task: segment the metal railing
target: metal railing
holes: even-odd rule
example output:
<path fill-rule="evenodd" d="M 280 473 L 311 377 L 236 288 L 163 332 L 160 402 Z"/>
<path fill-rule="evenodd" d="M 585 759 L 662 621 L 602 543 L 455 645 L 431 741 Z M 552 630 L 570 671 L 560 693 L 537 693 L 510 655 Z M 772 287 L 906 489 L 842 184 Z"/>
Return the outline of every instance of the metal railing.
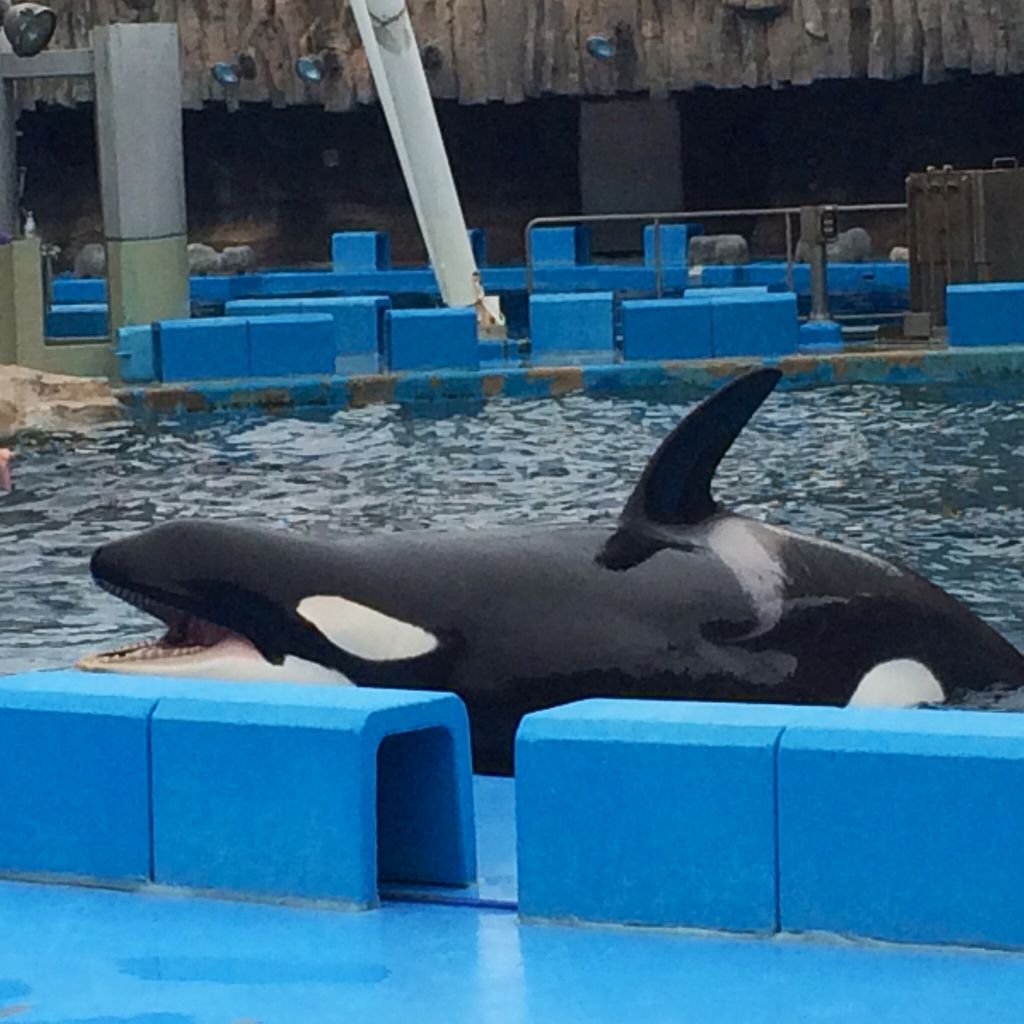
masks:
<path fill-rule="evenodd" d="M 788 289 L 793 290 L 794 243 L 792 218 L 800 216 L 805 207 L 769 207 L 656 212 L 588 214 L 535 217 L 528 222 L 524 230 L 524 245 L 527 294 L 533 293 L 534 271 L 532 257 L 531 232 L 537 227 L 627 223 L 650 224 L 653 228 L 653 249 L 656 296 L 660 298 L 664 290 L 664 269 L 662 257 L 661 225 L 699 220 L 726 220 L 740 218 L 783 218 L 786 247 L 786 281 Z M 907 212 L 905 203 L 821 204 L 839 215 L 858 213 L 882 213 Z"/>

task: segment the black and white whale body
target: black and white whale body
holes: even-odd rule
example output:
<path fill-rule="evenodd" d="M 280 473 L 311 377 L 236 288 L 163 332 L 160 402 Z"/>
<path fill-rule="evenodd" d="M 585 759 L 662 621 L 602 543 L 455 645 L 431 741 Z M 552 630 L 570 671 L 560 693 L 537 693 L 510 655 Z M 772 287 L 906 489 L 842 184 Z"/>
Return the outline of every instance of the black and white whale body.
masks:
<path fill-rule="evenodd" d="M 81 667 L 97 670 L 455 690 L 470 709 L 476 770 L 501 774 L 511 771 L 514 731 L 524 713 L 594 695 L 836 705 L 958 703 L 985 689 L 1024 687 L 1024 656 L 959 602 L 917 575 L 874 556 L 731 514 L 711 498 L 712 476 L 734 439 L 780 378 L 777 371 L 763 368 L 734 380 L 691 412 L 653 455 L 616 526 L 555 527 L 452 533 L 403 533 L 327 542 L 260 528 L 193 520 L 174 521 L 104 546 L 93 555 L 92 572 L 101 586 L 163 620 L 168 634 L 160 641 L 82 659 Z"/>

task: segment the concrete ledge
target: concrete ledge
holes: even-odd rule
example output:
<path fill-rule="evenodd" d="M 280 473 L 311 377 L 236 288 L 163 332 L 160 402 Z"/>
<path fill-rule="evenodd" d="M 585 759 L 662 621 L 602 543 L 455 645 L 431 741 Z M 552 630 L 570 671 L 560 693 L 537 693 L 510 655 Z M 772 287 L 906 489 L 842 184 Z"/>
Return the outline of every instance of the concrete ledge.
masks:
<path fill-rule="evenodd" d="M 1024 383 L 1024 346 L 925 350 L 914 348 L 820 354 L 679 361 L 639 361 L 599 365 L 500 368 L 491 365 L 482 370 L 444 370 L 373 375 L 316 376 L 286 380 L 234 379 L 119 389 L 116 396 L 128 407 L 171 413 L 227 408 L 327 406 L 333 408 L 357 407 L 380 402 L 433 400 L 439 393 L 474 394 L 485 400 L 496 398 L 535 399 L 581 392 L 605 396 L 617 394 L 688 401 L 714 390 L 743 371 L 762 365 L 777 365 L 784 375 L 779 388 L 786 390 L 834 385 L 872 384 L 877 385 L 924 384 L 997 388 Z"/>
<path fill-rule="evenodd" d="M 1024 949 L 1024 898 L 1006 865 L 1024 841 L 1024 718 L 1014 715 L 948 710 L 878 710 L 593 700 L 527 716 L 516 740 L 520 912 L 529 917 L 768 932 L 822 932 L 898 942 Z"/>
<path fill-rule="evenodd" d="M 452 886 L 468 885 L 476 876 L 468 718 L 455 695 L 324 686 L 294 687 L 62 671 L 8 676 L 0 693 L 0 809 L 25 827 L 0 829 L 0 873 L 121 885 L 149 881 L 233 896 L 328 900 L 359 908 L 376 905 L 378 880 Z"/>

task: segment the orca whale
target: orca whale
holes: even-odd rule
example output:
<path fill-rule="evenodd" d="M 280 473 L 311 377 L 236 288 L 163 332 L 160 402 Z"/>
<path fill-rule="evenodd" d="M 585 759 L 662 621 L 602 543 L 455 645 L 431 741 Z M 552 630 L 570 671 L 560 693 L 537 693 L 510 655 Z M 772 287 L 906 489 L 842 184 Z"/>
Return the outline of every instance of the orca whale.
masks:
<path fill-rule="evenodd" d="M 167 634 L 154 642 L 86 657 L 78 665 L 91 670 L 449 690 L 461 695 L 469 711 L 476 771 L 510 774 L 515 730 L 527 712 L 594 696 L 839 705 L 900 705 L 963 703 L 982 690 L 1024 687 L 1024 655 L 955 599 L 917 574 L 873 555 L 730 513 L 713 500 L 711 485 L 718 463 L 781 376 L 771 367 L 739 376 L 692 410 L 656 449 L 616 524 L 440 533 L 423 531 L 325 541 L 262 528 L 199 520 L 172 521 L 96 550 L 90 566 L 99 586 L 162 620 Z"/>

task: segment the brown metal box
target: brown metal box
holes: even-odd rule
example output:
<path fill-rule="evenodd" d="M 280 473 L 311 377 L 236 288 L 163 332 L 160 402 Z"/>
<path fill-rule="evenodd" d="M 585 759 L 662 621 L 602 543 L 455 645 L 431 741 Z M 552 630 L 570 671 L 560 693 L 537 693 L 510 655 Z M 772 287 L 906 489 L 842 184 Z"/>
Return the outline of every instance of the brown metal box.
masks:
<path fill-rule="evenodd" d="M 947 167 L 912 174 L 907 177 L 908 237 L 910 253 L 910 310 L 915 313 L 930 313 L 934 326 L 946 324 L 945 290 L 948 283 L 1024 280 L 1024 171 L 1013 162 L 986 170 L 957 170 Z"/>

